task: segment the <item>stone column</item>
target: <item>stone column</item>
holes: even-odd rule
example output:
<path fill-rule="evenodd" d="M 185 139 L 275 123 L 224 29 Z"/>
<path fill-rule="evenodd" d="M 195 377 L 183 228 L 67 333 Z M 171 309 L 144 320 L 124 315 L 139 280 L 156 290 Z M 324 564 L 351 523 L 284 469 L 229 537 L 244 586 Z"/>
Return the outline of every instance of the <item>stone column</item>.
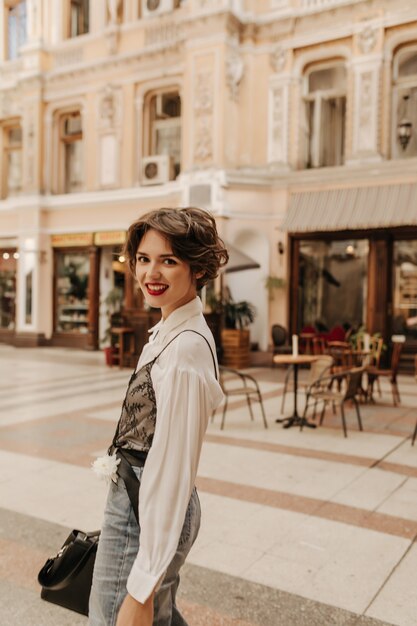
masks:
<path fill-rule="evenodd" d="M 380 140 L 380 127 L 381 123 L 380 106 L 380 86 L 382 78 L 383 60 L 383 55 L 378 42 L 381 37 L 379 32 L 373 27 L 368 25 L 357 34 L 355 40 L 355 49 L 359 54 L 352 59 L 351 68 L 353 80 L 352 107 L 353 112 L 351 153 L 347 159 L 347 164 L 368 161 L 381 161 Z"/>
<path fill-rule="evenodd" d="M 93 350 L 98 349 L 98 339 L 99 328 L 98 324 L 99 318 L 99 289 L 100 267 L 100 249 L 96 246 L 92 246 L 89 248 L 90 270 L 88 288 L 88 299 L 89 303 L 88 318 L 88 332 L 87 345 L 88 349 Z"/>
<path fill-rule="evenodd" d="M 289 113 L 290 87 L 291 79 L 289 75 L 275 76 L 270 79 L 269 91 L 268 114 L 268 162 L 271 167 L 281 169 L 289 169 L 289 156 L 288 152 L 289 140 Z"/>

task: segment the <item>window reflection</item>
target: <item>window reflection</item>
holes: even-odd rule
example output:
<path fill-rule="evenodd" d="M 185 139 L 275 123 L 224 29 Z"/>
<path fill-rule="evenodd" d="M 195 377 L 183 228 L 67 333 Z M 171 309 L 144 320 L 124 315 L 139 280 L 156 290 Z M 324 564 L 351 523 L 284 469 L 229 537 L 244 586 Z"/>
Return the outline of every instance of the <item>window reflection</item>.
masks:
<path fill-rule="evenodd" d="M 368 244 L 368 240 L 314 241 L 300 241 L 300 254 L 298 302 L 299 310 L 298 318 L 299 322 L 299 331 L 306 327 L 311 326 L 320 331 L 329 331 L 337 325 L 356 328 L 366 322 Z"/>

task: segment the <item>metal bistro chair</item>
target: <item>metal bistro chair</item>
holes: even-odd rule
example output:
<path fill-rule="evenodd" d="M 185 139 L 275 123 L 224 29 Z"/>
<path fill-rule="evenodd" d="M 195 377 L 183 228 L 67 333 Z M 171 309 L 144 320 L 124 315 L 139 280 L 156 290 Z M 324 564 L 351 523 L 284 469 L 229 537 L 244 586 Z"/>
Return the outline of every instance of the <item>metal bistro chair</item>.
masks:
<path fill-rule="evenodd" d="M 279 324 L 273 324 L 271 330 L 271 335 L 273 344 L 272 347 L 272 359 L 275 354 L 287 354 L 291 353 L 292 349 L 288 344 L 288 332 L 284 327 Z M 275 367 L 275 364 L 272 360 L 272 366 Z"/>
<path fill-rule="evenodd" d="M 366 370 L 368 377 L 368 399 L 372 402 L 374 401 L 373 396 L 373 388 L 376 381 L 381 377 L 388 377 L 390 381 L 394 407 L 401 402 L 401 400 L 397 382 L 397 377 L 400 358 L 403 347 L 403 342 L 398 342 L 393 342 L 390 369 L 383 369 L 373 366 L 368 366 Z"/>
<path fill-rule="evenodd" d="M 333 362 L 333 358 L 329 355 L 321 355 L 311 364 L 308 375 L 307 381 L 304 385 L 303 383 L 298 383 L 298 387 L 306 387 L 306 394 L 310 386 L 320 377 L 329 372 Z M 293 371 L 293 366 L 289 366 L 287 370 L 285 378 L 281 404 L 281 415 L 284 411 L 286 393 L 294 389 L 292 373 Z"/>
<path fill-rule="evenodd" d="M 356 396 L 360 393 L 362 376 L 365 369 L 364 367 L 350 369 L 344 372 L 325 377 L 319 378 L 309 389 L 304 415 L 306 415 L 310 400 L 314 402 L 315 406 L 319 402 L 323 402 L 323 406 L 320 418 L 320 426 L 323 422 L 326 407 L 328 404 L 339 405 L 341 414 L 344 436 L 347 437 L 347 429 L 344 408 L 344 403 L 350 399 L 355 405 L 359 429 L 363 430 L 358 401 Z M 343 391 L 333 390 L 332 385 L 336 380 L 346 383 Z M 302 422 L 300 428 L 302 429 Z"/>
<path fill-rule="evenodd" d="M 221 431 L 224 428 L 225 418 L 228 406 L 229 397 L 245 396 L 250 412 L 251 420 L 254 420 L 253 410 L 252 409 L 251 400 L 259 401 L 264 425 L 265 429 L 268 427 L 267 423 L 261 394 L 258 383 L 253 377 L 240 371 L 219 365 L 220 379 L 220 383 L 225 396 L 221 425 Z M 214 420 L 214 412 L 211 419 Z"/>

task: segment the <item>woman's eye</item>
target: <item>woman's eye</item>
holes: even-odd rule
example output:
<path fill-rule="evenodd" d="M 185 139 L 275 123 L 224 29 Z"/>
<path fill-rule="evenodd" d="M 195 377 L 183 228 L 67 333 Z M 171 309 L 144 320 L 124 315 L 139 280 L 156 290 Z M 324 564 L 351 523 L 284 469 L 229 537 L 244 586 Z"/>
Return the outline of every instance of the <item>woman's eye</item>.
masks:
<path fill-rule="evenodd" d="M 164 263 L 168 265 L 176 265 L 176 261 L 174 259 L 166 258 L 165 260 L 164 258 Z"/>
<path fill-rule="evenodd" d="M 148 261 L 148 258 L 144 256 L 137 256 L 136 261 L 139 263 L 143 263 Z"/>

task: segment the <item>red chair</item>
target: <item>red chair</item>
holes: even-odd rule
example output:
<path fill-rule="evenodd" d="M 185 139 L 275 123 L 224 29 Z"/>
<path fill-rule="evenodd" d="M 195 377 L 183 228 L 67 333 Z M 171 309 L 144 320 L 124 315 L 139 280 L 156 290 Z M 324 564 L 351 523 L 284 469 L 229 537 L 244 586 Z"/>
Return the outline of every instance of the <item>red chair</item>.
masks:
<path fill-rule="evenodd" d="M 306 353 L 311 354 L 313 351 L 313 345 L 312 340 L 317 334 L 317 330 L 312 326 L 306 326 L 302 328 L 299 336 L 300 342 L 299 349 L 300 347 L 300 353 Z"/>
<path fill-rule="evenodd" d="M 334 326 L 326 337 L 328 342 L 334 342 L 336 341 L 341 342 L 345 341 L 346 333 L 342 326 L 336 325 L 338 326 Z"/>

